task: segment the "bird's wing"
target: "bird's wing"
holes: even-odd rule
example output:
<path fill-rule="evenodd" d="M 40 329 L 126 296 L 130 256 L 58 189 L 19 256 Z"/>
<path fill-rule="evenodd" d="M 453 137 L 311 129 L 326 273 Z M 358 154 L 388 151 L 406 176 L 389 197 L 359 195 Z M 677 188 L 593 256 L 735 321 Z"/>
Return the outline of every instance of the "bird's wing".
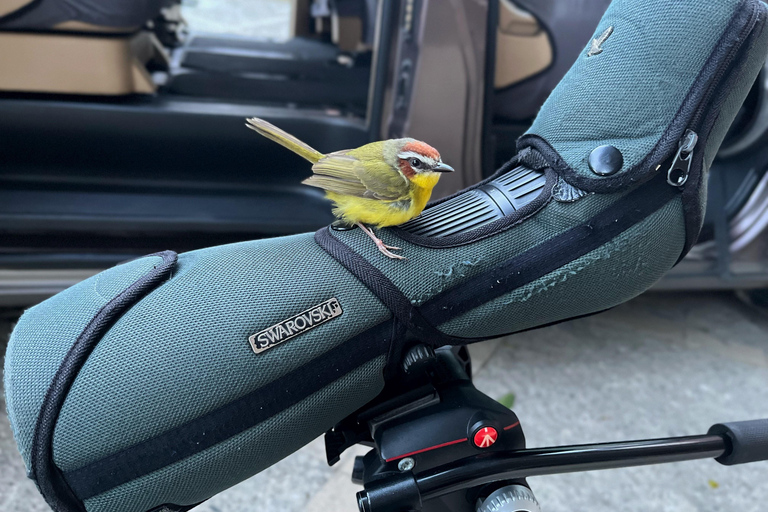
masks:
<path fill-rule="evenodd" d="M 338 152 L 327 155 L 316 163 L 312 168 L 314 175 L 302 182 L 305 184 L 321 188 L 328 191 L 349 195 L 386 200 L 399 200 L 409 193 L 409 182 L 403 175 L 381 159 L 362 161 L 343 152 Z"/>

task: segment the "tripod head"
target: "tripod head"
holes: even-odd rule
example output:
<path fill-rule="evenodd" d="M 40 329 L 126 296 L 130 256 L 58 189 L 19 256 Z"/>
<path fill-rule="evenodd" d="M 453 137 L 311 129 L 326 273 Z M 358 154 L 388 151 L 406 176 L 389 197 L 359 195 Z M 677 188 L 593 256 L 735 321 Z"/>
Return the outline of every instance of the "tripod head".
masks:
<path fill-rule="evenodd" d="M 476 389 L 471 381 L 471 363 L 466 347 L 444 347 L 434 350 L 418 343 L 409 349 L 381 395 L 369 405 L 349 416 L 326 434 L 326 449 L 329 465 L 337 462 L 342 452 L 356 443 L 373 448 L 364 456 L 356 458 L 352 480 L 365 488 L 357 494 L 360 512 L 438 512 L 540 512 L 539 505 L 525 477 L 711 458 L 725 465 L 768 460 L 768 419 L 715 425 L 704 435 L 636 441 L 546 448 L 526 449 L 523 431 L 516 414 Z"/>
<path fill-rule="evenodd" d="M 326 446 L 329 463 L 335 463 L 343 450 L 358 442 L 374 448 L 356 461 L 353 481 L 367 486 L 393 478 L 398 479 L 426 472 L 458 460 L 517 451 L 525 448 L 525 438 L 517 416 L 509 409 L 476 389 L 471 380 L 471 363 L 467 347 L 442 347 L 434 350 L 425 345 L 415 344 L 406 352 L 396 373 L 378 399 L 346 419 L 326 434 Z M 456 490 L 433 500 L 416 510 L 455 511 L 474 510 L 474 502 L 485 498 L 500 487 L 497 483 Z M 368 510 L 369 495 L 364 491 L 360 496 L 360 510 Z M 505 483 L 526 488 L 525 479 L 513 478 Z M 398 491 L 398 503 L 406 496 Z M 411 497 L 420 503 L 421 497 L 415 494 Z"/>

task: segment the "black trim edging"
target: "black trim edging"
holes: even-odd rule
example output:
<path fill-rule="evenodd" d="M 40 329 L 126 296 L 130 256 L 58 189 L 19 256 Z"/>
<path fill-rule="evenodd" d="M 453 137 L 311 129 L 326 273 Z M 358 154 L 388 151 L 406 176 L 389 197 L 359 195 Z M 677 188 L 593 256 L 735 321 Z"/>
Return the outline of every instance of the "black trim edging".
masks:
<path fill-rule="evenodd" d="M 158 286 L 170 276 L 177 260 L 177 254 L 171 250 L 149 255 L 162 257 L 162 263 L 156 266 L 149 272 L 128 287 L 102 307 L 91 320 L 70 348 L 53 378 L 44 398 L 35 428 L 31 451 L 31 475 L 49 506 L 56 512 L 86 512 L 82 502 L 66 482 L 60 470 L 55 464 L 53 458 L 53 440 L 55 428 L 61 408 L 79 372 L 98 343 L 106 333 L 124 313 Z"/>

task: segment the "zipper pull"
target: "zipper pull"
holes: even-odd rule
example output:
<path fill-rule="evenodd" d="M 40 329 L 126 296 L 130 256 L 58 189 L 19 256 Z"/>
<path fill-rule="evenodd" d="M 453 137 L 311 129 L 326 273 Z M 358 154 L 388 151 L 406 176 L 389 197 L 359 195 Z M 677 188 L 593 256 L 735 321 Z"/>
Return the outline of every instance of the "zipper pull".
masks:
<path fill-rule="evenodd" d="M 667 183 L 672 186 L 681 187 L 687 182 L 692 161 L 693 151 L 698 141 L 698 135 L 688 128 L 680 141 L 678 150 L 670 168 L 667 174 Z"/>

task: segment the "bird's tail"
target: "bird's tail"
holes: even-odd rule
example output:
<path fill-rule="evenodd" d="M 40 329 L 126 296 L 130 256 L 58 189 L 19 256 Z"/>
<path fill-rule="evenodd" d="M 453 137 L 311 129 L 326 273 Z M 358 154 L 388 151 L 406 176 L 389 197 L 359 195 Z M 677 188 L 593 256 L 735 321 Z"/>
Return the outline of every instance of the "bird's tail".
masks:
<path fill-rule="evenodd" d="M 292 135 L 264 120 L 257 118 L 249 118 L 247 122 L 246 126 L 267 138 L 285 147 L 314 164 L 324 157 L 324 155 L 302 141 Z"/>

